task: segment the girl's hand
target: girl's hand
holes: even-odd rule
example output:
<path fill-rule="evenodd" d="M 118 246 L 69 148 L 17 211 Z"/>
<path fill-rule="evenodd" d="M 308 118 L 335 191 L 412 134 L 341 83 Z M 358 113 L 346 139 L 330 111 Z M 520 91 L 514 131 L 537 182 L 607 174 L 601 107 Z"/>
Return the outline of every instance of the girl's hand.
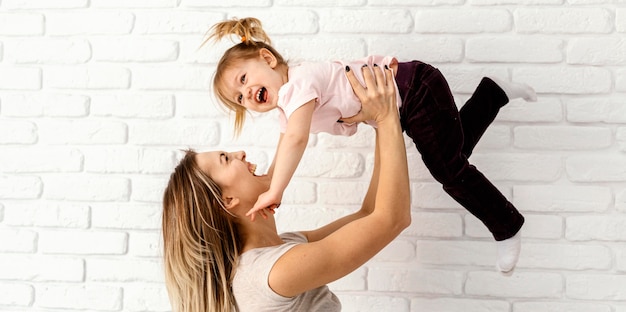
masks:
<path fill-rule="evenodd" d="M 398 114 L 393 72 L 385 65 L 384 73 L 380 66 L 373 66 L 372 70 L 367 66 L 363 65 L 362 70 L 364 79 L 366 86 L 362 86 L 355 76 L 354 72 L 348 67 L 346 67 L 346 75 L 352 87 L 355 94 L 363 104 L 361 110 L 357 115 L 346 118 L 342 118 L 343 121 L 349 123 L 359 122 L 367 120 L 372 120 L 379 122 L 383 120 L 392 114 Z"/>
<path fill-rule="evenodd" d="M 248 211 L 245 215 L 250 217 L 254 222 L 257 211 L 263 218 L 267 219 L 267 211 L 273 214 L 275 209 L 279 207 L 282 199 L 282 194 L 276 194 L 270 190 L 259 196 L 257 201 L 253 207 L 253 208 Z"/>

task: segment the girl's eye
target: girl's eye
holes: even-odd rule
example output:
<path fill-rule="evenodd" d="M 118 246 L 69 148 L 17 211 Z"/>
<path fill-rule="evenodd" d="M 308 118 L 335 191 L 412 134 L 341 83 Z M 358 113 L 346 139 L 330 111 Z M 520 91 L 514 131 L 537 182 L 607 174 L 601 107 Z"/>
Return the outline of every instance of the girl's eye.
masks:
<path fill-rule="evenodd" d="M 240 81 L 242 84 L 246 82 L 245 81 L 246 75 L 245 74 L 241 76 Z"/>
<path fill-rule="evenodd" d="M 242 102 L 242 95 L 240 95 L 242 94 L 238 95 L 237 100 L 237 101 L 240 105 Z"/>

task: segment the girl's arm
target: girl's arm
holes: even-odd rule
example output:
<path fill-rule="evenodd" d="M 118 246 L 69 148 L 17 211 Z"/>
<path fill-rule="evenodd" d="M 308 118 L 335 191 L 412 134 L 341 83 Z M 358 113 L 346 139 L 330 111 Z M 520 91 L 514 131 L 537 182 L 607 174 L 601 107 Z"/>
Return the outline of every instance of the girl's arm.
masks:
<path fill-rule="evenodd" d="M 355 91 L 363 103 L 362 113 L 378 122 L 377 137 L 377 145 L 379 164 L 378 181 L 374 181 L 375 193 L 367 197 L 366 201 L 373 201 L 373 210 L 365 216 L 357 218 L 335 230 L 320 240 L 295 246 L 282 256 L 275 264 L 269 276 L 269 285 L 277 293 L 287 297 L 291 297 L 334 281 L 353 271 L 370 259 L 396 237 L 410 224 L 410 206 L 408 173 L 405 146 L 395 101 L 395 91 L 391 75 L 387 75 L 390 79 L 384 80 L 379 69 L 375 68 L 377 85 L 373 80 L 372 73 L 367 70 L 363 73 L 368 89 L 360 87 L 352 74 L 348 75 Z M 369 103 L 363 99 L 366 97 L 380 100 Z"/>
<path fill-rule="evenodd" d="M 307 146 L 309 135 L 312 115 L 315 107 L 315 98 L 298 108 L 289 118 L 286 131 L 281 137 L 273 163 L 274 165 L 271 175 L 271 180 L 270 189 L 266 192 L 260 195 L 253 208 L 249 210 L 246 216 L 251 216 L 253 221 L 256 213 L 266 208 L 274 209 L 280 205 L 284 191 L 293 175 Z"/>

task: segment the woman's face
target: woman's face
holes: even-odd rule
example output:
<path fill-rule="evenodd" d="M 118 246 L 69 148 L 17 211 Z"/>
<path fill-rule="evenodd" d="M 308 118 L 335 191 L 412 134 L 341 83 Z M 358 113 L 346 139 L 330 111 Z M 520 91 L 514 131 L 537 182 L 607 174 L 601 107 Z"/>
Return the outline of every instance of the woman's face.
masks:
<path fill-rule="evenodd" d="M 250 200 L 253 205 L 256 201 L 258 196 L 269 189 L 269 178 L 266 176 L 259 176 L 255 175 L 256 165 L 247 161 L 245 152 L 241 151 L 235 152 L 212 151 L 212 152 L 197 153 L 196 160 L 201 170 L 207 174 L 219 185 L 222 190 L 223 196 L 228 197 L 237 197 L 243 203 Z"/>

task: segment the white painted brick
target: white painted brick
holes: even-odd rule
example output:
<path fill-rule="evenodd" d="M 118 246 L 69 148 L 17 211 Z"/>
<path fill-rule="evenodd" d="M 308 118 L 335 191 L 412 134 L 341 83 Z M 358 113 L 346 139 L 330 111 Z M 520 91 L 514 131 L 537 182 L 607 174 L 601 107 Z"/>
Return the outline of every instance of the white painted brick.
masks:
<path fill-rule="evenodd" d="M 626 172 L 622 169 L 626 167 L 626 159 L 622 156 L 610 154 L 606 156 L 602 155 L 597 155 L 593 156 L 589 155 L 571 156 L 566 158 L 565 167 L 569 180 L 579 182 L 617 181 L 626 181 Z"/>
<path fill-rule="evenodd" d="M 398 6 L 424 6 L 439 5 L 450 4 L 448 5 L 457 4 L 461 4 L 464 2 L 461 0 L 433 0 L 435 1 L 427 0 L 392 0 L 388 1 L 382 0 L 367 0 L 368 5 L 375 6 L 393 6 L 391 7 Z"/>
<path fill-rule="evenodd" d="M 411 183 L 411 197 L 412 207 L 421 208 L 461 208 L 461 206 L 444 191 L 441 184 L 437 182 L 433 183 Z"/>
<path fill-rule="evenodd" d="M 158 203 L 162 201 L 163 197 L 163 191 L 167 185 L 168 181 L 168 177 L 166 176 L 156 178 L 134 178 L 132 182 L 132 189 L 131 200 L 141 202 L 149 202 Z"/>
<path fill-rule="evenodd" d="M 362 202 L 368 188 L 369 183 L 353 182 L 342 181 L 340 182 L 325 182 L 319 184 L 319 189 L 320 197 L 319 201 L 321 204 L 342 205 L 358 205 Z"/>
<path fill-rule="evenodd" d="M 501 37 L 486 37 L 470 38 L 466 40 L 465 55 L 466 59 L 472 62 L 494 62 L 545 63 L 557 63 L 563 61 L 563 54 L 562 50 L 563 44 L 563 40 L 546 36 L 539 37 L 517 37 L 513 38 Z"/>
<path fill-rule="evenodd" d="M 266 147 L 270 149 L 274 156 L 280 132 L 280 128 L 276 120 L 261 119 L 255 116 L 252 118 L 247 118 L 239 137 L 235 137 L 233 124 L 234 118 L 234 114 L 219 121 L 220 129 L 220 143 L 230 148 L 250 150 L 246 146 L 253 146 Z M 309 135 L 308 147 L 315 145 L 315 141 L 316 135 Z M 310 148 L 305 151 L 305 155 L 311 149 Z"/>
<path fill-rule="evenodd" d="M 514 204 L 521 209 L 525 211 L 550 212 L 606 212 L 612 203 L 612 194 L 609 188 L 598 186 L 561 186 L 553 185 L 521 185 L 513 187 L 514 199 Z"/>
<path fill-rule="evenodd" d="M 623 244 L 619 244 L 621 245 L 618 245 L 613 248 L 615 255 L 616 259 L 615 260 L 615 268 L 620 271 L 626 271 L 626 246 Z"/>
<path fill-rule="evenodd" d="M 612 312 L 611 308 L 609 305 L 602 303 L 594 303 L 578 302 L 574 303 L 566 302 L 513 302 L 513 312 L 534 312 L 539 311 L 562 312 L 586 312 L 590 311 L 599 312 Z"/>
<path fill-rule="evenodd" d="M 626 97 L 617 96 L 613 96 L 609 98 L 577 98 L 567 99 L 566 102 L 567 120 L 573 122 L 593 122 L 616 123 L 626 123 L 626 107 L 622 104 L 626 101 Z"/>
<path fill-rule="evenodd" d="M 607 69 L 594 67 L 545 67 L 541 68 L 535 67 L 525 67 L 513 69 L 513 81 L 524 83 L 533 86 L 536 92 L 541 93 L 581 94 L 593 94 L 606 93 L 610 91 L 612 83 L 611 73 Z"/>
<path fill-rule="evenodd" d="M 0 293 L 4 294 L 0 298 L 0 305 L 12 307 L 27 307 L 31 305 L 34 300 L 35 296 L 34 290 L 32 286 L 20 283 L 12 283 L 4 282 L 0 284 Z"/>
<path fill-rule="evenodd" d="M 11 117 L 40 117 L 44 116 L 55 117 L 82 117 L 87 116 L 90 98 L 86 96 L 75 94 L 66 94 L 56 93 L 38 92 L 36 93 L 29 93 L 11 94 L 3 95 L 2 100 L 2 114 Z"/>
<path fill-rule="evenodd" d="M 626 91 L 626 70 L 617 70 L 615 76 L 616 76 L 615 87 L 616 91 Z"/>
<path fill-rule="evenodd" d="M 508 302 L 499 300 L 479 299 L 440 298 L 415 298 L 411 300 L 411 311 L 447 312 L 494 312 L 509 311 L 510 304 Z"/>
<path fill-rule="evenodd" d="M 368 280 L 369 290 L 390 292 L 405 292 L 444 295 L 459 295 L 462 293 L 463 273 L 456 271 L 427 269 L 403 268 L 398 266 L 394 267 L 369 267 Z"/>
<path fill-rule="evenodd" d="M 133 73 L 132 84 L 134 88 L 145 90 L 186 90 L 190 91 L 199 90 L 207 90 L 211 83 L 212 73 L 201 67 L 173 67 L 169 65 L 154 65 L 146 67 L 144 66 L 133 69 Z"/>
<path fill-rule="evenodd" d="M 562 4 L 561 0 L 470 0 L 469 3 L 473 5 L 498 5 L 507 4 L 526 5 L 530 5 L 532 4 L 539 5 L 543 4 L 556 5 Z"/>
<path fill-rule="evenodd" d="M 162 208 L 160 204 L 120 204 L 102 203 L 102 204 L 92 204 L 92 225 L 94 228 L 113 229 L 159 229 L 160 227 Z"/>
<path fill-rule="evenodd" d="M 29 230 L 15 229 L 9 228 L 0 229 L 0 252 L 5 252 L 32 253 L 36 251 L 37 232 Z"/>
<path fill-rule="evenodd" d="M 342 310 L 349 311 L 383 311 L 406 312 L 410 312 L 408 299 L 389 296 L 374 295 L 366 296 L 345 295 L 340 297 L 342 306 Z"/>
<path fill-rule="evenodd" d="M 511 30 L 513 23 L 510 13 L 505 10 L 499 9 L 474 9 L 470 10 L 464 9 L 419 9 L 415 14 L 415 31 L 419 33 L 481 33 L 488 32 L 499 33 Z"/>
<path fill-rule="evenodd" d="M 0 156 L 0 163 L 2 163 L 2 170 L 5 172 L 34 172 L 77 172 L 82 170 L 82 154 L 76 149 L 72 149 L 52 147 L 41 148 L 35 147 L 28 147 L 24 148 L 4 148 Z"/>
<path fill-rule="evenodd" d="M 140 38 L 124 38 L 120 39 L 90 39 L 93 49 L 93 59 L 97 61 L 126 62 L 158 62 L 175 61 L 178 56 L 178 42 L 170 40 L 144 39 Z"/>
<path fill-rule="evenodd" d="M 328 284 L 329 289 L 334 292 L 347 291 L 365 291 L 367 288 L 366 282 L 367 274 L 367 270 L 365 266 L 362 266 L 344 277 L 340 279 Z M 342 307 L 343 305 L 343 299 L 342 301 Z"/>
<path fill-rule="evenodd" d="M 566 238 L 575 241 L 587 241 L 591 240 L 610 241 L 626 241 L 626 217 L 619 215 L 606 215 L 580 216 L 571 216 L 566 218 Z"/>
<path fill-rule="evenodd" d="M 147 232 L 138 232 L 131 232 L 129 235 L 128 250 L 128 254 L 132 256 L 145 257 L 162 258 L 162 250 L 163 240 L 160 231 L 157 233 Z M 160 230 L 160 223 L 158 229 Z"/>
<path fill-rule="evenodd" d="M 601 300 L 616 300 L 614 301 L 626 300 L 626 289 L 622 286 L 626 284 L 626 276 L 613 274 L 576 274 L 576 275 L 567 275 L 565 284 L 566 290 L 566 294 L 569 298 L 578 299 Z"/>
<path fill-rule="evenodd" d="M 128 201 L 130 194 L 130 184 L 129 180 L 125 178 L 112 176 L 94 175 L 81 176 L 71 175 L 57 175 L 44 178 L 45 187 L 43 197 L 50 200 L 67 200 L 90 201 Z"/>
<path fill-rule="evenodd" d="M 4 12 L 0 14 L 0 35 L 7 36 L 19 36 L 42 35 L 44 31 L 44 16 L 41 14 L 14 12 Z"/>
<path fill-rule="evenodd" d="M 511 132 L 510 128 L 507 126 L 490 125 L 487 129 L 484 134 L 473 150 L 480 151 L 490 149 L 500 150 L 510 146 L 512 141 Z"/>
<path fill-rule="evenodd" d="M 612 132 L 610 128 L 594 127 L 577 127 L 571 126 L 519 126 L 514 128 L 514 138 L 515 146 L 523 149 L 554 150 L 586 150 L 608 148 L 612 142 Z"/>
<path fill-rule="evenodd" d="M 313 34 L 318 32 L 319 28 L 318 15 L 324 15 L 325 12 L 319 12 L 322 14 L 316 14 L 315 12 L 308 10 L 293 10 L 285 9 L 277 11 L 279 10 L 262 11 L 264 10 L 245 11 L 239 12 L 235 17 L 253 16 L 259 19 L 262 23 L 264 29 L 270 36 L 272 40 L 278 35 L 301 34 Z"/>
<path fill-rule="evenodd" d="M 82 259 L 72 258 L 32 256 L 12 255 L 4 255 L 0 260 L 0 278 L 4 279 L 13 280 L 41 281 L 48 282 L 79 282 L 83 281 L 84 271 L 84 264 Z"/>
<path fill-rule="evenodd" d="M 89 225 L 89 206 L 84 204 L 62 203 L 32 203 L 10 202 L 4 206 L 4 224 L 18 226 L 54 227 L 73 228 L 87 228 Z"/>
<path fill-rule="evenodd" d="M 379 34 L 398 33 L 408 33 L 412 30 L 413 22 L 410 12 L 406 10 L 398 9 L 376 10 L 332 9 L 334 10 L 325 10 L 319 12 L 319 26 L 321 32 L 334 33 L 375 33 Z M 372 23 L 373 19 L 378 22 Z"/>
<path fill-rule="evenodd" d="M 38 137 L 37 132 L 36 126 L 32 123 L 27 121 L 15 120 L 4 120 L 0 125 L 0 144 L 31 144 L 36 142 Z"/>
<path fill-rule="evenodd" d="M 88 6 L 88 0 L 57 0 L 53 1 L 43 0 L 4 0 L 2 4 L 4 8 L 13 9 L 62 9 L 79 8 L 83 8 Z"/>
<path fill-rule="evenodd" d="M 150 283 L 130 284 L 124 285 L 124 308 L 133 311 L 160 311 L 164 312 L 172 310 L 169 301 L 167 291 L 163 283 L 154 284 Z"/>
<path fill-rule="evenodd" d="M 588 270 L 592 269 L 601 270 L 609 269 L 612 262 L 612 257 L 610 249 L 604 246 L 596 245 L 568 244 L 536 244 L 531 243 L 522 245 L 522 254 L 517 266 L 521 268 L 570 270 Z"/>
<path fill-rule="evenodd" d="M 430 265 L 460 265 L 487 266 L 491 268 L 495 265 L 496 255 L 496 246 L 494 241 L 489 242 L 469 241 L 447 241 L 440 240 L 436 241 L 418 241 L 416 245 L 417 253 L 417 262 Z"/>
<path fill-rule="evenodd" d="M 622 65 L 626 64 L 626 40 L 619 37 L 614 38 L 609 37 L 605 38 L 577 38 L 570 40 L 566 51 L 567 59 L 567 63 L 572 64 L 599 65 Z"/>
<path fill-rule="evenodd" d="M 127 234 L 120 232 L 88 231 L 79 231 L 61 230 L 57 231 L 49 230 L 40 232 L 38 243 L 39 252 L 46 254 L 70 254 L 93 255 L 117 255 L 124 254 L 127 250 Z"/>
<path fill-rule="evenodd" d="M 558 239 L 563 237 L 564 229 L 564 222 L 562 216 L 552 215 L 534 215 L 526 213 L 523 208 L 519 211 L 524 215 L 525 222 L 521 230 L 522 239 L 523 238 Z M 465 215 L 464 223 L 465 225 L 465 234 L 470 237 L 488 238 L 493 239 L 493 236 L 482 222 L 469 213 Z"/>
<path fill-rule="evenodd" d="M 626 211 L 626 189 L 625 189 L 616 194 L 615 205 L 618 210 L 622 211 Z"/>
<path fill-rule="evenodd" d="M 95 147 L 91 148 L 83 149 L 85 157 L 85 171 L 97 173 L 143 173 L 147 174 L 162 173 L 170 173 L 177 163 L 176 155 L 175 151 L 170 150 L 132 148 L 107 148 Z"/>
<path fill-rule="evenodd" d="M 332 135 L 327 133 L 319 133 L 317 136 L 318 140 L 316 146 L 322 149 L 333 149 L 348 148 L 352 149 L 359 148 L 367 148 L 368 152 L 373 149 L 369 148 L 375 146 L 375 133 L 372 127 L 360 125 L 357 132 L 352 137 Z"/>
<path fill-rule="evenodd" d="M 537 33 L 556 34 L 563 33 L 570 34 L 593 33 L 599 34 L 604 33 L 608 33 L 613 30 L 610 21 L 612 20 L 610 11 L 602 8 L 535 8 L 531 9 L 519 8 L 514 11 L 515 24 L 517 32 L 528 33 Z"/>
<path fill-rule="evenodd" d="M 177 93 L 175 96 L 175 110 L 176 116 L 186 118 L 223 118 L 228 115 L 217 103 L 216 101 L 211 101 L 211 98 L 204 92 L 200 92 L 198 93 Z"/>
<path fill-rule="evenodd" d="M 533 298 L 537 297 L 546 298 L 559 298 L 563 292 L 563 278 L 560 274 L 545 272 L 532 272 L 514 273 L 510 276 L 505 276 L 496 272 L 475 271 L 468 273 L 465 285 L 465 292 L 470 295 L 487 296 L 492 296 L 511 298 Z"/>
<path fill-rule="evenodd" d="M 183 34 L 187 33 L 192 34 L 202 34 L 208 31 L 212 25 L 222 20 L 224 15 L 218 12 L 204 12 L 182 11 L 174 11 L 170 12 L 164 11 L 137 11 L 135 25 L 133 31 L 134 34 Z"/>
<path fill-rule="evenodd" d="M 123 144 L 127 142 L 127 124 L 116 121 L 104 120 L 86 120 L 46 121 L 42 121 L 39 125 L 39 134 L 41 143 L 52 144 L 69 144 L 67 143 L 92 145 L 105 144 Z"/>
<path fill-rule="evenodd" d="M 310 148 L 304 155 L 294 176 L 307 177 L 340 178 L 349 178 L 358 177 L 362 175 L 364 168 L 364 160 L 362 156 L 356 153 L 344 152 L 334 152 L 318 150 L 313 151 Z"/>
<path fill-rule="evenodd" d="M 117 66 L 89 65 L 91 66 L 65 67 L 58 67 L 58 66 L 47 68 L 44 74 L 43 85 L 49 88 L 64 89 L 127 89 L 130 85 L 130 71 L 125 68 Z"/>
<path fill-rule="evenodd" d="M 370 40 L 368 54 L 390 55 L 394 56 L 400 61 L 406 61 L 419 60 L 425 62 L 459 62 L 463 59 L 464 49 L 463 41 L 457 38 L 439 37 L 431 38 L 417 37 L 413 34 L 406 36 L 405 40 L 399 40 L 395 36 L 392 38 L 374 38 Z"/>
<path fill-rule="evenodd" d="M 538 101 L 536 102 L 526 102 L 522 100 L 514 100 L 502 108 L 496 118 L 496 121 L 529 122 L 558 122 L 563 120 L 563 116 L 562 105 L 560 99 L 539 96 Z M 533 82 L 530 86 L 536 89 L 536 83 Z"/>
<path fill-rule="evenodd" d="M 520 153 L 514 154 L 493 154 L 473 154 L 471 161 L 486 177 L 492 181 L 506 180 L 513 181 L 553 181 L 561 175 L 562 167 L 560 156 L 545 155 L 541 154 L 524 154 Z"/>
<path fill-rule="evenodd" d="M 622 33 L 626 32 L 626 9 L 622 8 L 618 8 L 615 10 L 616 14 L 615 19 L 616 29 L 617 31 Z"/>
<path fill-rule="evenodd" d="M 304 60 L 311 61 L 356 60 L 373 53 L 367 49 L 367 44 L 362 38 L 350 38 L 336 37 L 326 34 L 320 34 L 309 36 L 304 35 L 296 37 L 286 36 L 273 39 L 274 46 L 285 59 L 296 62 Z M 219 57 L 213 57 L 215 61 Z"/>
<path fill-rule="evenodd" d="M 415 245 L 411 241 L 402 239 L 395 239 L 378 253 L 373 259 L 372 257 L 372 262 L 407 262 L 415 259 L 416 254 Z"/>
<path fill-rule="evenodd" d="M 39 177 L 29 176 L 8 176 L 2 175 L 0 178 L 0 199 L 35 199 L 40 197 L 43 189 L 43 183 Z"/>
<path fill-rule="evenodd" d="M 133 28 L 135 17 L 131 12 L 98 10 L 99 11 L 80 11 L 69 13 L 65 13 L 64 11 L 50 12 L 46 14 L 46 32 L 48 35 L 59 36 L 84 35 L 118 35 L 129 34 Z"/>
<path fill-rule="evenodd" d="M 279 232 L 294 231 L 299 231 L 316 229 L 326 225 L 335 220 L 348 214 L 356 212 L 360 206 L 357 206 L 350 209 L 341 206 L 337 207 L 325 206 L 302 206 L 288 204 L 290 205 L 283 205 L 277 210 L 275 215 L 277 226 Z"/>
<path fill-rule="evenodd" d="M 283 196 L 282 203 L 297 205 L 308 204 L 312 204 L 318 201 L 317 189 L 317 185 L 316 183 L 299 180 L 292 180 L 289 185 L 285 190 Z M 361 196 L 364 197 L 364 194 Z M 257 173 L 258 175 L 258 168 Z"/>
<path fill-rule="evenodd" d="M 619 147 L 622 151 L 626 151 L 626 127 L 621 127 L 617 129 L 616 134 L 616 140 Z"/>
<path fill-rule="evenodd" d="M 83 285 L 69 284 L 45 284 L 37 287 L 36 291 L 37 297 L 35 306 L 41 308 L 64 309 L 84 309 L 106 311 L 119 311 L 122 307 L 123 294 L 120 287 L 106 285 L 88 284 Z"/>
<path fill-rule="evenodd" d="M 408 228 L 404 230 L 403 235 L 423 237 L 446 237 L 444 238 L 461 237 L 463 234 L 463 221 L 459 214 L 454 213 L 434 212 L 420 212 L 418 213 L 412 213 L 411 224 Z"/>
<path fill-rule="evenodd" d="M 4 89 L 7 90 L 13 89 L 14 90 L 39 90 L 42 86 L 42 74 L 40 68 L 22 67 L 9 67 L 3 66 L 2 71 L 2 75 L 0 75 L 0 90 Z"/>
<path fill-rule="evenodd" d="M 475 67 L 461 66 L 458 64 L 451 65 L 446 65 L 434 66 L 442 72 L 448 83 L 454 95 L 457 93 L 465 93 L 469 95 L 473 93 L 483 77 L 488 76 L 499 77 L 506 80 L 509 76 L 509 72 L 504 68 L 493 66 L 485 66 Z M 458 107 L 464 101 L 456 101 Z"/>
<path fill-rule="evenodd" d="M 127 259 L 90 259 L 86 260 L 86 281 L 107 282 L 163 282 L 164 279 L 162 267 L 159 261 L 147 259 Z"/>
<path fill-rule="evenodd" d="M 194 121 L 160 122 L 138 122 L 132 125 L 130 131 L 129 142 L 138 145 L 189 145 L 216 146 L 219 139 L 219 135 L 220 130 L 214 122 L 207 122 L 202 120 Z"/>
<path fill-rule="evenodd" d="M 91 7 L 100 8 L 172 8 L 176 7 L 179 1 L 175 0 L 134 0 L 130 1 L 126 0 L 91 0 L 90 3 Z"/>
<path fill-rule="evenodd" d="M 28 40 L 10 41 L 6 42 L 5 51 L 6 60 L 13 63 L 34 63 L 57 64 L 78 64 L 87 62 L 91 57 L 91 49 L 89 44 L 86 40 L 74 39 L 30 39 Z"/>
<path fill-rule="evenodd" d="M 246 7 L 267 7 L 271 5 L 271 0 L 234 0 L 227 2 L 209 2 L 201 0 L 183 0 L 180 6 L 195 7 L 220 8 Z M 240 17 L 249 16 L 247 15 L 240 15 Z"/>

